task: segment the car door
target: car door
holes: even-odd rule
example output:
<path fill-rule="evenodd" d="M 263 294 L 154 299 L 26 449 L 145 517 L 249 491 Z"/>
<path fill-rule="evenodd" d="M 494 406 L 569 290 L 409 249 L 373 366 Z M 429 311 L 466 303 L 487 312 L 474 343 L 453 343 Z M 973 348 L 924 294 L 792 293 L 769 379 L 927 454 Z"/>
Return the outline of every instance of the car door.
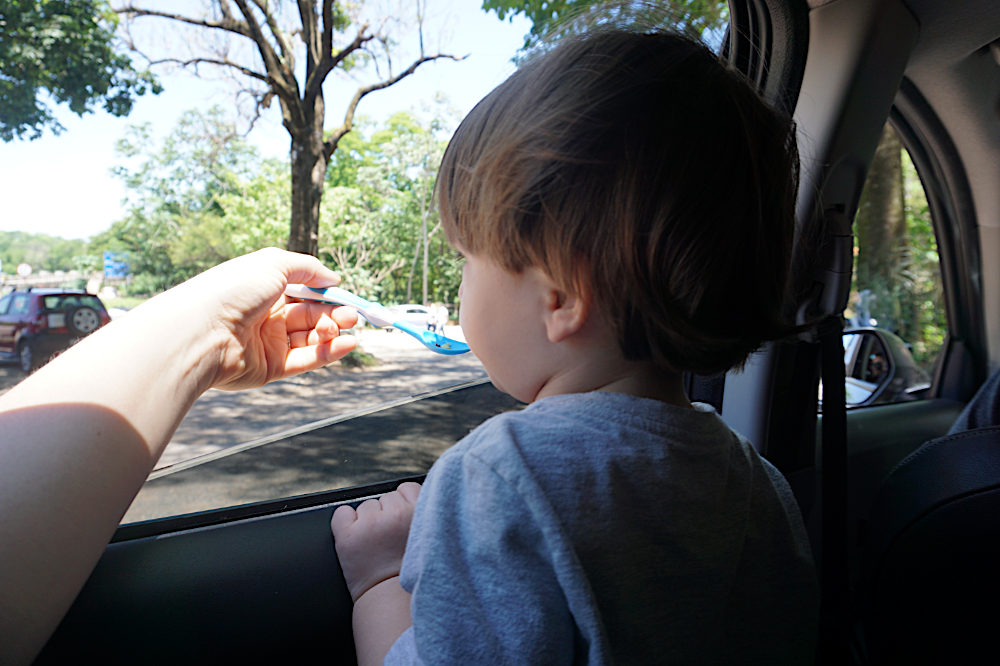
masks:
<path fill-rule="evenodd" d="M 980 289 L 980 244 L 968 185 L 963 186 L 961 159 L 947 151 L 948 132 L 935 130 L 933 108 L 910 90 L 907 67 L 921 31 L 949 18 L 930 12 L 920 22 L 899 0 L 840 0 L 817 4 L 807 17 L 804 3 L 774 0 L 751 2 L 731 1 L 732 36 L 727 53 L 776 104 L 796 109 L 803 149 L 801 223 L 804 236 L 828 208 L 852 218 L 885 120 L 892 113 L 914 154 L 927 153 L 921 172 L 939 214 L 935 215 L 947 299 L 949 331 L 928 399 L 856 410 L 848 416 L 852 503 L 856 525 L 870 488 L 876 488 L 887 465 L 946 428 L 985 374 L 989 354 Z M 89 660 L 163 662 L 181 660 L 303 660 L 313 653 L 335 663 L 354 663 L 350 599 L 338 567 L 327 523 L 336 506 L 385 492 L 400 482 L 398 478 L 205 510 L 122 525 L 78 599 L 36 663 Z M 718 403 L 724 419 L 744 434 L 788 476 L 809 522 L 818 560 L 823 552 L 817 525 L 816 414 L 818 348 L 809 339 L 772 345 L 755 358 L 742 373 L 729 373 Z M 282 475 L 282 456 L 314 460 L 328 454 L 330 470 L 342 464 L 331 454 L 362 438 L 391 460 L 393 451 L 368 430 L 421 437 L 427 426 L 445 418 L 452 436 L 494 410 L 517 408 L 484 383 L 357 417 L 373 419 L 370 429 L 354 419 L 326 425 L 246 450 L 260 454 L 252 467 Z M 199 494 L 228 477 L 223 464 L 235 464 L 238 454 L 157 477 L 165 496 L 180 488 L 186 472 L 199 477 Z M 411 405 L 416 412 L 393 411 Z"/>
<path fill-rule="evenodd" d="M 18 335 L 29 309 L 31 296 L 29 292 L 14 292 L 5 298 L 9 299 L 6 305 L 6 310 L 0 316 L 0 351 L 7 353 L 15 353 Z"/>
<path fill-rule="evenodd" d="M 12 294 L 8 294 L 0 298 L 0 353 L 12 353 L 10 339 L 12 338 L 11 327 L 5 321 L 4 317 L 12 299 Z"/>
<path fill-rule="evenodd" d="M 332 663 L 355 663 L 351 625 L 351 600 L 339 569 L 328 522 L 337 505 L 383 494 L 405 479 L 422 478 L 435 456 L 400 455 L 411 441 L 447 447 L 492 414 L 519 406 L 484 380 L 442 392 L 413 398 L 366 413 L 246 443 L 239 452 L 214 454 L 153 473 L 82 591 L 36 663 L 41 664 L 94 658 L 112 662 L 139 658 L 148 663 L 180 661 L 306 661 L 315 654 Z M 732 4 L 733 20 L 742 27 L 724 42 L 726 55 L 744 71 L 752 73 L 765 94 L 789 111 L 802 73 L 804 5 L 740 2 Z M 759 23 L 762 18 L 771 24 L 769 9 L 776 11 L 772 28 Z M 358 460 L 376 460 L 379 466 L 369 469 Z"/>

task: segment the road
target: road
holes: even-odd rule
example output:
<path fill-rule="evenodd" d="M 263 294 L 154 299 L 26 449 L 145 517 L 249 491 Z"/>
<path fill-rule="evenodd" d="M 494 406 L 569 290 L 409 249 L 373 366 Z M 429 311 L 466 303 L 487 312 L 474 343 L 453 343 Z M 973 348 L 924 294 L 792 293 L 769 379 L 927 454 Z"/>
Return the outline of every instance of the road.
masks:
<path fill-rule="evenodd" d="M 158 468 L 320 420 L 401 398 L 482 378 L 487 375 L 481 364 L 471 353 L 459 356 L 443 356 L 430 352 L 407 334 L 363 327 L 356 332 L 361 347 L 380 361 L 378 366 L 361 369 L 347 368 L 338 363 L 320 370 L 273 383 L 261 388 L 237 392 L 209 390 L 195 404 L 180 425 L 158 464 Z M 26 377 L 15 362 L 0 365 L 0 396 Z M 448 326 L 445 335 L 464 341 L 460 327 Z"/>
<path fill-rule="evenodd" d="M 262 388 L 236 392 L 210 390 L 197 401 L 179 427 L 157 466 L 161 467 L 323 419 L 405 397 L 486 377 L 482 364 L 473 355 L 445 356 L 430 352 L 411 337 L 402 333 L 366 328 L 357 332 L 360 345 L 381 362 L 377 367 L 351 370 L 338 364 L 313 372 L 270 384 Z M 446 327 L 445 335 L 464 341 L 459 327 Z"/>

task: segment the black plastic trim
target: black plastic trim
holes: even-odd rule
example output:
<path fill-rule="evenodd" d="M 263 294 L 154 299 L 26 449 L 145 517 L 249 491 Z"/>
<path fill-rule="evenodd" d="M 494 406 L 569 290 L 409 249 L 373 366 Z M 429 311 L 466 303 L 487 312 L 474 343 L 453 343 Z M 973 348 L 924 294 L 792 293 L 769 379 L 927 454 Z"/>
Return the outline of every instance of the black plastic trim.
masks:
<path fill-rule="evenodd" d="M 368 497 L 389 493 L 405 482 L 415 482 L 422 483 L 426 475 L 418 475 L 379 483 L 274 500 L 265 501 L 159 519 L 126 524 L 117 529 L 110 543 L 117 543 L 154 536 L 213 526 L 312 507 L 336 504 L 347 504 Z"/>

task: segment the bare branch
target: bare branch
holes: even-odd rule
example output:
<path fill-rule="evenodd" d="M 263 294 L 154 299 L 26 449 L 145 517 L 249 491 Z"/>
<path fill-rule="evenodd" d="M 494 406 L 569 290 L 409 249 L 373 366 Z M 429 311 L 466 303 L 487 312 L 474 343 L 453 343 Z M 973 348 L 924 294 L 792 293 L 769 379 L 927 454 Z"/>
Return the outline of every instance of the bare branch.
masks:
<path fill-rule="evenodd" d="M 416 60 L 404 71 L 398 75 L 375 84 L 359 88 L 352 99 L 345 114 L 345 118 L 343 124 L 331 133 L 330 137 L 324 142 L 324 149 L 327 159 L 332 155 L 340 139 L 353 129 L 353 119 L 360 100 L 369 93 L 389 87 L 414 73 L 418 67 L 424 63 L 440 59 L 451 59 L 455 61 L 463 61 L 467 56 L 460 57 L 446 54 L 437 54 L 432 56 L 425 56 Z"/>
<path fill-rule="evenodd" d="M 251 37 L 247 23 L 233 19 L 231 15 L 227 17 L 223 10 L 223 21 L 214 21 L 193 18 L 161 11 L 142 9 L 128 4 L 124 7 L 113 10 L 117 13 L 135 17 L 147 16 L 164 18 L 202 27 L 224 30 L 247 37 Z"/>
<path fill-rule="evenodd" d="M 316 35 L 317 23 L 316 9 L 314 0 L 298 0 L 298 4 L 300 19 L 302 26 L 302 38 L 305 45 L 309 59 L 314 65 L 320 62 L 323 56 L 320 50 L 320 45 Z"/>
<path fill-rule="evenodd" d="M 281 51 L 281 57 L 288 69 L 294 71 L 294 51 L 289 42 L 285 33 L 280 27 L 271 11 L 267 0 L 253 0 L 254 4 L 258 7 L 264 16 L 265 20 Z"/>
<path fill-rule="evenodd" d="M 379 269 L 373 276 L 373 284 L 377 285 L 379 284 L 392 273 L 406 264 L 402 259 L 398 259 L 389 266 Z"/>
<path fill-rule="evenodd" d="M 332 8 L 333 4 L 333 0 L 323 0 L 323 31 L 321 43 L 321 52 L 324 60 L 332 54 L 333 44 L 333 12 Z M 361 32 L 365 32 L 363 28 Z"/>
<path fill-rule="evenodd" d="M 264 35 L 258 22 L 246 0 L 235 0 L 247 24 L 249 35 L 257 45 L 269 76 L 276 93 L 287 101 L 289 107 L 298 107 L 298 85 L 293 72 L 284 68 L 273 48 Z M 304 124 L 304 117 L 301 122 Z"/>
<path fill-rule="evenodd" d="M 366 34 L 369 24 L 365 23 L 361 28 L 352 42 L 335 55 L 331 53 L 324 53 L 323 57 L 318 66 L 308 77 L 305 84 L 305 101 L 307 105 L 318 95 L 326 76 L 347 57 L 370 41 L 375 36 Z"/>
<path fill-rule="evenodd" d="M 270 83 L 270 79 L 267 75 L 260 73 L 228 60 L 223 59 L 203 58 L 195 58 L 187 60 L 183 60 L 174 58 L 162 58 L 164 59 L 149 60 L 149 65 L 154 65 L 170 63 L 176 64 L 187 67 L 192 65 L 207 64 L 230 67 L 238 70 L 245 75 L 265 82 Z"/>

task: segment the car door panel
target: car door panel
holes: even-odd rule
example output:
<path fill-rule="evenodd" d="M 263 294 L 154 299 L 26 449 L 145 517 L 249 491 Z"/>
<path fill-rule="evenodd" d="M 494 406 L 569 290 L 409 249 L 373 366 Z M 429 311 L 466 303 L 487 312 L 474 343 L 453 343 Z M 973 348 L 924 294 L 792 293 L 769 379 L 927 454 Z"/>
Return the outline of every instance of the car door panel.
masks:
<path fill-rule="evenodd" d="M 176 663 L 197 654 L 196 661 L 301 661 L 303 656 L 322 655 L 325 662 L 355 664 L 351 622 L 352 604 L 335 553 L 329 522 L 335 507 L 389 492 L 404 481 L 420 481 L 438 454 L 489 417 L 521 406 L 486 380 L 479 380 L 325 420 L 268 438 L 275 441 L 251 448 L 237 447 L 175 466 L 177 472 L 149 480 L 140 495 L 155 514 L 156 507 L 210 506 L 219 508 L 126 524 L 119 528 L 96 568 L 36 663 L 47 664 L 88 661 L 132 662 L 140 654 L 144 663 Z M 217 492 L 220 477 L 276 499 L 228 506 L 229 494 Z M 344 478 L 356 479 L 352 488 L 331 485 Z M 326 479 L 325 491 L 311 492 L 318 480 Z M 149 645 L 158 645 L 154 654 L 145 655 Z M 390 476 L 405 477 L 373 483 Z"/>
<path fill-rule="evenodd" d="M 326 663 L 356 664 L 351 626 L 352 603 L 335 554 L 329 523 L 337 503 L 116 543 L 110 545 L 71 609 L 35 664 L 92 663 L 264 663 L 301 662 L 304 657 L 323 656 Z"/>
<path fill-rule="evenodd" d="M 848 515 L 851 538 L 849 548 L 852 581 L 856 579 L 864 537 L 864 530 L 873 501 L 883 482 L 897 465 L 925 442 L 945 435 L 964 407 L 964 403 L 946 399 L 933 399 L 861 408 L 848 411 L 847 419 L 848 478 L 849 482 Z M 815 510 L 818 486 L 815 467 L 810 467 L 788 475 L 788 480 L 798 500 L 809 531 L 815 557 L 819 562 L 821 554 L 821 510 Z M 822 415 L 817 418 L 817 441 L 821 443 Z"/>

